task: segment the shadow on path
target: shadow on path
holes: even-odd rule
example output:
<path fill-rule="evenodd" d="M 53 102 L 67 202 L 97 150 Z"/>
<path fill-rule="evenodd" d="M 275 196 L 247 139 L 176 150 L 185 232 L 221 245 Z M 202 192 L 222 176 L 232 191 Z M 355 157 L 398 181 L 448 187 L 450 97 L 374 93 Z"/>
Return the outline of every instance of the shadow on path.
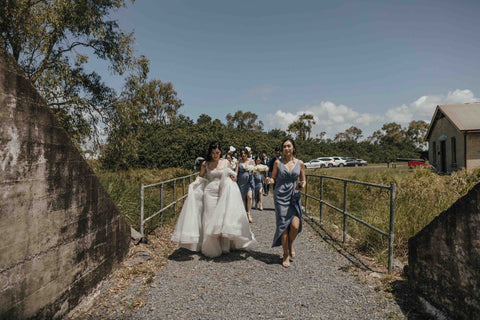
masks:
<path fill-rule="evenodd" d="M 357 267 L 364 271 L 368 270 L 369 271 L 373 271 L 380 272 L 376 270 L 373 270 L 358 257 L 353 253 L 348 251 L 339 240 L 335 239 L 319 222 L 304 214 L 304 219 L 311 227 L 323 240 L 340 254 Z"/>
<path fill-rule="evenodd" d="M 205 256 L 198 252 L 194 252 L 184 248 L 179 248 L 170 255 L 168 257 L 169 260 L 173 260 L 178 262 L 194 260 L 194 256 L 198 256 L 200 261 L 205 260 L 211 260 L 217 263 L 229 263 L 234 261 L 245 260 L 250 257 L 266 264 L 280 264 L 281 260 L 277 254 L 267 253 L 258 251 L 250 250 L 238 250 L 232 251 L 227 254 L 222 254 L 221 256 L 214 258 L 209 258 Z"/>
<path fill-rule="evenodd" d="M 408 320 L 435 320 L 435 318 L 429 315 L 422 313 L 418 311 L 423 309 L 418 300 L 415 294 L 409 285 L 407 280 L 397 280 L 392 283 L 392 293 L 395 298 L 396 303 L 399 305 L 404 315 L 406 315 Z"/>

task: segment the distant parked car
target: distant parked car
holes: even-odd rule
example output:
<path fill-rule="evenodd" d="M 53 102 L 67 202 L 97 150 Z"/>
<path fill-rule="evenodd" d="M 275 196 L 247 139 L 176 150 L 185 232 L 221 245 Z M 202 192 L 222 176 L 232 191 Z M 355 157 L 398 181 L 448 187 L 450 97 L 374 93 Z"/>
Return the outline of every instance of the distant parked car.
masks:
<path fill-rule="evenodd" d="M 356 159 L 356 164 L 359 166 L 366 166 L 368 165 L 367 161 L 366 161 L 362 159 Z"/>
<path fill-rule="evenodd" d="M 335 160 L 331 157 L 320 157 L 322 158 L 317 158 L 317 160 L 320 160 L 325 162 L 327 167 L 331 168 L 331 167 L 335 166 Z"/>
<path fill-rule="evenodd" d="M 355 158 L 347 157 L 345 158 L 346 162 L 346 166 L 358 166 L 357 161 L 357 159 Z"/>
<path fill-rule="evenodd" d="M 408 162 L 408 166 L 411 170 L 412 169 L 419 167 L 429 167 L 431 166 L 427 163 L 426 163 L 425 159 L 421 159 L 403 158 L 397 158 L 396 161 L 404 161 Z"/>
<path fill-rule="evenodd" d="M 334 163 L 333 165 L 337 167 L 343 167 L 347 165 L 347 162 L 345 158 L 341 157 L 331 157 L 334 159 Z"/>
<path fill-rule="evenodd" d="M 327 163 L 324 161 L 318 159 L 314 159 L 305 163 L 305 167 L 308 169 L 317 168 L 323 168 L 327 167 Z"/>
<path fill-rule="evenodd" d="M 410 169 L 413 169 L 419 167 L 429 167 L 429 163 L 428 165 L 422 158 L 422 160 L 418 159 L 415 159 L 408 161 L 408 165 Z"/>

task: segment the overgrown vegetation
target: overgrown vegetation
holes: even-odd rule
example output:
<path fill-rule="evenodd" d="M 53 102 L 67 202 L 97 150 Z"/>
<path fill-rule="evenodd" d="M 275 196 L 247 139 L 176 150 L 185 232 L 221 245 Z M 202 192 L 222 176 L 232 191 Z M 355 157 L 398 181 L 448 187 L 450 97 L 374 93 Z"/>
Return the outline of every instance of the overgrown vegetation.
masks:
<path fill-rule="evenodd" d="M 396 186 L 395 211 L 395 227 L 394 256 L 406 262 L 408 252 L 408 239 L 419 231 L 429 223 L 439 214 L 450 206 L 460 197 L 466 194 L 476 183 L 480 182 L 480 170 L 467 171 L 463 170 L 449 175 L 439 175 L 426 169 L 418 169 L 412 170 L 405 167 L 395 169 L 366 167 L 364 168 L 349 168 L 341 170 L 335 170 L 333 174 L 337 177 L 360 181 L 364 181 L 388 186 L 393 182 Z M 388 233 L 389 227 L 389 191 L 360 185 L 348 184 L 347 201 L 346 211 Z M 347 219 L 347 232 L 357 249 L 374 257 L 386 264 L 387 259 L 388 239 L 372 230 L 351 219 Z M 324 179 L 323 199 L 340 209 L 343 209 L 343 194 L 344 182 L 336 180 Z M 342 215 L 324 206 L 323 213 L 324 226 L 341 240 L 343 220 Z M 319 196 L 319 179 L 313 177 L 309 179 L 308 193 Z M 308 211 L 315 216 L 319 216 L 319 206 L 316 201 L 308 200 Z M 324 175 L 332 175 L 332 171 L 324 169 L 306 172 Z"/>

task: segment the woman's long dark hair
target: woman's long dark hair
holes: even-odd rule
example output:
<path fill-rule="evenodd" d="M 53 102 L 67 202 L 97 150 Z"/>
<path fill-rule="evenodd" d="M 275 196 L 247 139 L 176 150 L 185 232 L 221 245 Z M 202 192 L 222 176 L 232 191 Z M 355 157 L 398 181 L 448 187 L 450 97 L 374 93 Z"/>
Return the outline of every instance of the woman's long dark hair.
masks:
<path fill-rule="evenodd" d="M 212 150 L 217 149 L 219 149 L 221 153 L 221 147 L 220 142 L 217 141 L 210 144 L 205 158 L 206 158 L 206 161 L 211 161 L 212 159 L 211 154 Z M 220 155 L 221 157 L 221 154 Z"/>
<path fill-rule="evenodd" d="M 239 158 L 242 159 L 242 153 L 245 153 L 247 155 L 247 159 L 249 154 L 249 153 L 247 149 L 245 148 L 244 148 L 240 150 L 240 153 Z"/>
<path fill-rule="evenodd" d="M 290 141 L 292 144 L 294 149 L 293 151 L 293 155 L 296 155 L 296 146 L 294 141 L 292 140 L 294 139 L 288 138 L 284 140 L 281 145 L 281 149 L 280 149 L 283 153 L 283 146 L 285 142 Z"/>

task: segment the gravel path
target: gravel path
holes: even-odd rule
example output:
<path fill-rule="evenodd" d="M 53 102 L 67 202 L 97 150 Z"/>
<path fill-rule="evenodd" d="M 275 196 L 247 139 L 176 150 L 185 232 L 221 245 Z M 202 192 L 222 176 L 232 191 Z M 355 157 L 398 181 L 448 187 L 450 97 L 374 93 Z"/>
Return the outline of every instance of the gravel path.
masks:
<path fill-rule="evenodd" d="M 305 222 L 303 232 L 299 235 L 295 244 L 297 256 L 291 264 L 290 268 L 283 268 L 280 264 L 281 248 L 270 248 L 274 230 L 275 220 L 271 195 L 264 200 L 265 211 L 253 211 L 254 222 L 251 227 L 259 243 L 253 251 L 247 252 L 238 251 L 213 259 L 208 259 L 199 254 L 182 249 L 176 250 L 169 258 L 168 264 L 160 270 L 150 285 L 142 285 L 137 282 L 127 289 L 132 294 L 136 294 L 144 303 L 142 307 L 109 317 L 119 319 L 393 319 L 404 319 L 400 307 L 391 299 L 387 299 L 384 293 L 376 291 L 365 284 L 360 283 L 357 278 L 341 270 L 351 264 L 348 260 L 334 251 Z"/>

